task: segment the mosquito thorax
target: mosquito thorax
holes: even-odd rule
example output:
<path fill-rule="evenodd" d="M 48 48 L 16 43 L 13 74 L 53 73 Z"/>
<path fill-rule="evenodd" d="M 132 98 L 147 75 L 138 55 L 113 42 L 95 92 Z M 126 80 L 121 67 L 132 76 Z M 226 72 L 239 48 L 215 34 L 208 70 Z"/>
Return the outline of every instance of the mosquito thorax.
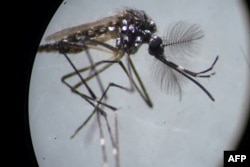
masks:
<path fill-rule="evenodd" d="M 123 50 L 128 54 L 132 54 L 136 53 L 140 46 L 144 43 L 148 43 L 152 35 L 156 30 L 156 24 L 146 15 L 144 11 L 138 11 L 130 9 L 126 11 L 127 15 L 123 17 L 119 26 L 118 31 L 118 38 L 116 38 L 116 47 Z"/>
<path fill-rule="evenodd" d="M 164 50 L 164 48 L 162 44 L 163 43 L 161 38 L 158 36 L 153 36 L 149 41 L 149 46 L 148 51 L 150 55 L 155 56 L 159 56 L 163 54 Z"/>

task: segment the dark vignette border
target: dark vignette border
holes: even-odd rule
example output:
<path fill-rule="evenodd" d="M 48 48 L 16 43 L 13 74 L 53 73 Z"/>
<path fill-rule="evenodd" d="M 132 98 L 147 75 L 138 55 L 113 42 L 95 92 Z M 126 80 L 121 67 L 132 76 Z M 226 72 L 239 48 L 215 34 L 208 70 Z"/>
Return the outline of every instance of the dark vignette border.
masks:
<path fill-rule="evenodd" d="M 16 12 L 15 19 L 19 19 L 23 23 L 19 23 L 21 33 L 18 39 L 21 39 L 19 51 L 16 54 L 14 50 L 14 57 L 12 61 L 14 61 L 14 77 L 14 81 L 11 82 L 11 87 L 16 89 L 12 90 L 11 107 L 15 109 L 11 113 L 11 123 L 10 129 L 7 129 L 8 131 L 7 135 L 3 135 L 8 139 L 13 139 L 7 142 L 11 142 L 7 152 L 8 160 L 8 166 L 13 166 L 17 164 L 19 166 L 34 167 L 38 167 L 34 152 L 32 145 L 29 128 L 28 111 L 28 103 L 29 85 L 31 74 L 33 64 L 37 49 L 43 34 L 47 26 L 55 12 L 59 6 L 62 2 L 62 0 L 45 0 L 41 1 L 36 1 L 20 2 L 19 10 L 15 11 Z M 246 126 L 245 132 L 242 137 L 242 139 L 237 146 L 237 150 L 245 150 L 249 149 L 250 133 L 250 103 L 249 106 L 249 113 L 248 122 Z M 243 0 L 248 10 L 248 16 L 250 16 L 249 11 L 249 0 Z M 9 5 L 12 6 L 13 4 Z"/>
<path fill-rule="evenodd" d="M 13 30 L 11 30 L 17 39 L 18 42 L 10 51 L 14 53 L 13 55 L 7 55 L 11 57 L 11 63 L 15 62 L 14 63 L 14 70 L 10 73 L 14 73 L 14 81 L 11 82 L 11 89 L 12 93 L 11 102 L 11 108 L 13 108 L 13 112 L 11 112 L 11 123 L 10 130 L 8 129 L 9 134 L 5 135 L 10 143 L 7 151 L 8 161 L 7 166 L 13 166 L 38 167 L 38 165 L 34 152 L 32 144 L 29 126 L 28 109 L 28 100 L 30 80 L 33 64 L 38 47 L 41 39 L 44 33 L 49 22 L 59 6 L 62 2 L 62 0 L 43 0 L 41 1 L 20 1 L 16 3 L 11 1 L 10 8 L 15 14 L 11 17 L 10 22 L 14 22 L 12 26 Z M 15 6 L 17 8 L 12 8 Z"/>

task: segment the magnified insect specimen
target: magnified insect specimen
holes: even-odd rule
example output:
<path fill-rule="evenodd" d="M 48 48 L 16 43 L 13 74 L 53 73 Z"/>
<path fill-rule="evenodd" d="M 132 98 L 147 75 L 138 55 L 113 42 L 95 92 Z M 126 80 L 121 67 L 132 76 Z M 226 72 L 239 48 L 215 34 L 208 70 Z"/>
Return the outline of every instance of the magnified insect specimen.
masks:
<path fill-rule="evenodd" d="M 191 25 L 184 22 L 179 22 L 170 27 L 167 33 L 163 38 L 153 34 L 158 30 L 155 23 L 144 11 L 131 8 L 125 8 L 115 15 L 107 17 L 91 22 L 62 30 L 48 36 L 46 39 L 48 43 L 44 44 L 39 47 L 39 51 L 53 52 L 54 51 L 58 52 L 64 56 L 73 68 L 73 72 L 62 77 L 62 82 L 74 93 L 82 97 L 88 103 L 93 106 L 93 110 L 89 117 L 79 127 L 71 137 L 73 138 L 88 122 L 96 114 L 100 135 L 100 140 L 102 151 L 104 167 L 108 165 L 107 155 L 105 145 L 103 130 L 100 119 L 104 118 L 109 133 L 109 137 L 113 148 L 113 152 L 115 159 L 115 166 L 120 166 L 119 158 L 119 154 L 117 126 L 117 116 L 115 118 L 115 125 L 114 136 L 109 124 L 105 110 L 108 109 L 113 111 L 117 115 L 117 108 L 113 105 L 108 103 L 108 93 L 111 88 L 117 88 L 118 91 L 121 90 L 129 92 L 138 92 L 149 108 L 154 106 L 140 76 L 130 56 L 136 53 L 142 44 L 148 44 L 148 55 L 155 57 L 156 64 L 154 71 L 156 80 L 161 83 L 161 88 L 167 92 L 177 90 L 181 94 L 181 81 L 185 78 L 191 81 L 195 84 L 213 101 L 215 100 L 211 93 L 194 78 L 200 77 L 209 77 L 216 73 L 207 73 L 212 70 L 218 59 L 218 55 L 211 66 L 199 72 L 194 72 L 185 68 L 176 62 L 187 62 L 187 57 L 192 54 L 196 42 L 204 36 L 203 32 L 198 25 Z M 124 72 L 130 84 L 127 86 L 111 82 L 105 87 L 99 75 L 114 64 L 118 64 Z M 78 70 L 68 55 L 77 53 L 85 53 L 90 65 Z M 98 61 L 93 61 L 94 54 L 90 54 L 93 49 L 105 50 L 111 52 L 111 57 Z M 96 90 L 94 90 L 88 82 L 95 79 L 101 91 L 101 95 L 97 95 Z M 78 76 L 80 81 L 75 86 L 66 81 L 73 76 Z M 78 89 L 83 86 L 87 90 L 84 93 Z M 114 39 L 114 45 L 107 42 Z M 121 61 L 124 56 L 125 60 Z"/>

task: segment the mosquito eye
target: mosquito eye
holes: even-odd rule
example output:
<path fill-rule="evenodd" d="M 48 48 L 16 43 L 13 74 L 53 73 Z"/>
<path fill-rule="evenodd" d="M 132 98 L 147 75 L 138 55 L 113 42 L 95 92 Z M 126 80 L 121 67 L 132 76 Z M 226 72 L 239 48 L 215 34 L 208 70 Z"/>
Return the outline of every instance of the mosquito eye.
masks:
<path fill-rule="evenodd" d="M 163 46 L 162 45 L 162 40 L 161 38 L 157 36 L 153 36 L 150 40 L 149 43 L 149 47 L 148 52 L 149 50 L 150 55 L 157 56 L 162 55 L 164 50 Z"/>

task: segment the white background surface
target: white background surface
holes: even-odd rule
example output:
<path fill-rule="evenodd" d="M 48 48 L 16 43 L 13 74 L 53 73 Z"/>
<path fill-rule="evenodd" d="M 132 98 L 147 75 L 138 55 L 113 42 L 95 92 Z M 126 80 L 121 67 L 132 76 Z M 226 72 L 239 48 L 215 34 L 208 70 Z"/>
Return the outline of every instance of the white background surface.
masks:
<path fill-rule="evenodd" d="M 249 87 L 249 44 L 246 17 L 243 12 L 244 8 L 240 2 L 235 0 L 227 1 L 200 1 L 196 0 L 188 1 L 181 0 L 171 1 L 152 1 L 148 2 L 139 0 L 135 2 L 127 0 L 119 1 L 107 1 L 99 0 L 95 1 L 71 0 L 59 8 L 48 27 L 44 37 L 59 30 L 91 21 L 96 19 L 115 14 L 116 10 L 128 6 L 143 10 L 155 21 L 158 27 L 157 35 L 163 36 L 170 24 L 181 20 L 200 25 L 205 32 L 205 37 L 201 40 L 200 51 L 193 60 L 192 70 L 199 71 L 209 66 L 217 55 L 221 55 L 215 69 L 216 75 L 209 79 L 198 79 L 212 93 L 216 100 L 212 102 L 197 86 L 190 82 L 185 85 L 181 102 L 178 95 L 168 95 L 159 88 L 152 79 L 151 71 L 153 58 L 147 52 L 147 45 L 142 46 L 132 58 L 154 104 L 153 109 L 148 108 L 137 92 L 132 94 L 114 89 L 110 91 L 108 103 L 118 107 L 120 160 L 121 166 L 174 166 L 178 167 L 195 166 L 209 167 L 214 166 L 220 166 L 223 162 L 223 150 L 233 150 L 243 130 L 245 121 Z M 29 116 L 32 139 L 36 156 L 40 167 L 54 166 L 55 167 L 102 166 L 102 157 L 99 142 L 99 133 L 95 117 L 80 132 L 74 139 L 69 139 L 75 130 L 87 117 L 93 109 L 87 103 L 78 96 L 72 93 L 61 81 L 62 76 L 73 71 L 63 56 L 57 53 L 39 53 L 36 57 L 32 74 L 29 101 Z M 117 65 L 104 72 L 101 76 L 105 85 L 109 81 L 128 84 L 127 79 Z M 83 55 L 71 56 L 75 64 L 79 67 L 85 67 Z M 114 166 L 111 148 L 108 147 L 109 165 Z M 109 121 L 113 130 L 113 112 L 108 112 Z M 109 145 L 110 141 L 106 133 L 105 139 Z M 92 86 L 95 91 L 94 81 Z"/>

